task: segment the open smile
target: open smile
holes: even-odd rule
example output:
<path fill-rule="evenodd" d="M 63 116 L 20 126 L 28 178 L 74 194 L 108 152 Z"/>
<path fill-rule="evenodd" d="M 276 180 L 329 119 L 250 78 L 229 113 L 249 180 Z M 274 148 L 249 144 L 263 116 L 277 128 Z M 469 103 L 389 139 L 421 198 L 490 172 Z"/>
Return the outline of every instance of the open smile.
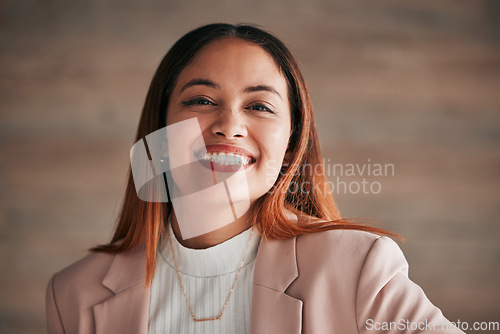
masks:
<path fill-rule="evenodd" d="M 242 168 L 246 168 L 255 162 L 256 160 L 250 152 L 242 148 L 226 145 L 208 145 L 206 148 L 206 152 L 199 151 L 195 153 L 195 156 L 200 163 L 205 167 L 214 171 L 225 172 L 234 172 Z"/>

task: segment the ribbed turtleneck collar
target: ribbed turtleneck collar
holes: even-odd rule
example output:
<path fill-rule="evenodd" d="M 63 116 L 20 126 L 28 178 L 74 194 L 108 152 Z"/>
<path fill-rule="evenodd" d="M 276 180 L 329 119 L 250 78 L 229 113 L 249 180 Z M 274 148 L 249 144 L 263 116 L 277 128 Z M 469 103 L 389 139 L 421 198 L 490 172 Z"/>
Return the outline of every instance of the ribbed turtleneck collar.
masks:
<path fill-rule="evenodd" d="M 170 234 L 176 261 L 179 271 L 188 275 L 200 277 L 205 277 L 218 276 L 237 271 L 241 263 L 246 246 L 251 233 L 251 228 L 217 245 L 204 249 L 196 249 L 186 248 L 177 241 L 172 229 L 171 224 L 168 224 L 168 231 L 162 244 L 160 253 L 163 259 L 170 265 L 175 268 L 168 239 Z M 253 261 L 256 257 L 258 246 L 261 238 L 258 230 L 254 228 L 243 265 L 245 266 Z"/>

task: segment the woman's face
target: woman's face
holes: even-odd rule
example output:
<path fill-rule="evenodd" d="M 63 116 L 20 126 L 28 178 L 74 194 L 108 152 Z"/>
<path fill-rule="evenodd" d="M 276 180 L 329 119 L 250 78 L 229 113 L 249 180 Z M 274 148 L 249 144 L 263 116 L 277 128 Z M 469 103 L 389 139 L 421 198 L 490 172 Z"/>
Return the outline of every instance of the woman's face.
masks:
<path fill-rule="evenodd" d="M 167 116 L 167 126 L 196 117 L 206 150 L 199 145 L 201 139 L 187 134 L 182 144 L 194 151 L 196 158 L 210 173 L 227 174 L 234 174 L 236 170 L 245 171 L 247 185 L 239 185 L 243 188 L 248 187 L 248 196 L 251 203 L 266 193 L 273 185 L 278 177 L 288 144 L 291 128 L 287 83 L 273 59 L 267 52 L 260 47 L 236 38 L 228 38 L 213 42 L 201 49 L 190 64 L 179 75 L 169 101 Z M 238 191 L 230 189 L 233 199 L 237 201 Z"/>

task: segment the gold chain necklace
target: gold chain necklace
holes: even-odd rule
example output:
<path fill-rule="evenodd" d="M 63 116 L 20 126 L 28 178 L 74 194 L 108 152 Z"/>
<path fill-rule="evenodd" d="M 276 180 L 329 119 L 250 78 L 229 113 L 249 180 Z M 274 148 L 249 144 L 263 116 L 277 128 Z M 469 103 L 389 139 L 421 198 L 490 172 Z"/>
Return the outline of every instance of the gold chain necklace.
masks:
<path fill-rule="evenodd" d="M 192 318 L 195 322 L 199 322 L 217 320 L 221 318 L 224 311 L 227 305 L 231 295 L 233 291 L 237 280 L 239 276 L 245 260 L 249 246 L 253 233 L 253 226 L 252 226 L 250 235 L 244 251 L 243 257 L 231 288 L 220 313 L 216 317 L 204 318 L 199 319 L 196 317 L 189 301 L 181 279 L 180 272 L 177 265 L 174 253 L 173 246 L 170 234 L 170 230 L 168 233 L 168 237 L 173 260 L 177 275 L 179 283 L 188 307 Z"/>

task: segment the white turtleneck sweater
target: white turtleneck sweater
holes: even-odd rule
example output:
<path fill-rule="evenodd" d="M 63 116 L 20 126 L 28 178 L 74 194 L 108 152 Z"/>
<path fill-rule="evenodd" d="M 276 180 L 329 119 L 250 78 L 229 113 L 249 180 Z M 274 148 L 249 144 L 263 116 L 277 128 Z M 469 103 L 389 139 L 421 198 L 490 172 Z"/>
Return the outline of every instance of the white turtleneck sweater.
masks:
<path fill-rule="evenodd" d="M 249 245 L 244 263 L 237 281 L 221 319 L 211 321 L 195 322 L 192 318 L 178 280 L 167 235 L 159 249 L 156 272 L 152 283 L 150 305 L 148 334 L 178 333 L 182 334 L 195 333 L 219 334 L 228 333 L 249 333 L 253 276 L 254 265 L 260 238 L 258 230 L 254 229 Z M 175 237 L 169 223 L 168 227 L 172 242 L 175 257 L 184 288 L 194 313 L 198 319 L 218 316 L 230 291 L 241 262 L 251 231 L 249 229 L 218 245 L 204 249 L 192 249 L 182 246 Z"/>

